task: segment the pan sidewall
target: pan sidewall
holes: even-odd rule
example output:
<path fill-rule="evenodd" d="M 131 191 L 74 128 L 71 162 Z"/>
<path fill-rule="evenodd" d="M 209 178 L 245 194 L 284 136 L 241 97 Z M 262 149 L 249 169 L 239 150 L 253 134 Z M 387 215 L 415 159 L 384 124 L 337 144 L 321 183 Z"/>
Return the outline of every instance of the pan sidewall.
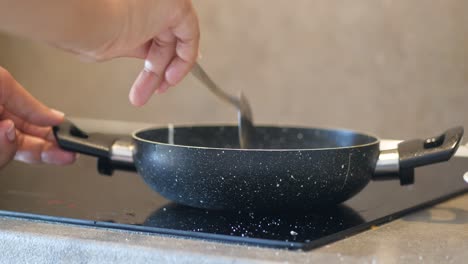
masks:
<path fill-rule="evenodd" d="M 242 150 L 194 148 L 135 140 L 136 149 L 135 156 L 135 164 L 139 173 L 151 188 L 166 198 L 181 204 L 200 208 L 230 210 L 254 210 L 259 211 L 311 209 L 345 201 L 363 189 L 371 179 L 379 153 L 379 143 L 352 148 L 315 150 L 288 150 L 282 151 Z"/>

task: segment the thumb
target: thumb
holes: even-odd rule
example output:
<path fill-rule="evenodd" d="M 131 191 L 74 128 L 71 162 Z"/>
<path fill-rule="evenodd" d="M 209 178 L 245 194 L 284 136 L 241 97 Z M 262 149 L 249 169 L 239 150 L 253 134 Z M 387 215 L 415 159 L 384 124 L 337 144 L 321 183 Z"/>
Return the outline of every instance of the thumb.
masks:
<path fill-rule="evenodd" d="M 7 165 L 7 163 L 11 161 L 14 157 L 17 149 L 16 138 L 16 129 L 14 123 L 10 120 L 1 120 L 0 123 L 0 169 Z"/>

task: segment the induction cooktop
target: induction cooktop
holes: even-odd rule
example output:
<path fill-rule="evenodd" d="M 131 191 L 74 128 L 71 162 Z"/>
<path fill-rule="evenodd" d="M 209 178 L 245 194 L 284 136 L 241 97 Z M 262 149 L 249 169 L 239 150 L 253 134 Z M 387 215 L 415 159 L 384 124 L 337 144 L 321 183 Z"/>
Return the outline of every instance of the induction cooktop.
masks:
<path fill-rule="evenodd" d="M 415 184 L 401 187 L 399 181 L 372 182 L 360 193 L 350 200 L 341 205 L 295 212 L 273 213 L 258 213 L 246 211 L 227 212 L 196 209 L 172 203 L 151 190 L 136 173 L 126 172 L 117 172 L 112 176 L 102 176 L 97 172 L 95 159 L 82 156 L 74 165 L 62 167 L 43 165 L 30 165 L 14 162 L 0 172 L 0 215 L 5 216 L 84 226 L 144 232 L 156 235 L 167 235 L 193 239 L 199 239 L 230 243 L 280 248 L 309 250 L 349 236 L 387 222 L 411 212 L 437 203 L 468 191 L 468 185 L 463 181 L 463 176 L 468 170 L 468 158 L 454 157 L 451 161 L 416 169 Z"/>

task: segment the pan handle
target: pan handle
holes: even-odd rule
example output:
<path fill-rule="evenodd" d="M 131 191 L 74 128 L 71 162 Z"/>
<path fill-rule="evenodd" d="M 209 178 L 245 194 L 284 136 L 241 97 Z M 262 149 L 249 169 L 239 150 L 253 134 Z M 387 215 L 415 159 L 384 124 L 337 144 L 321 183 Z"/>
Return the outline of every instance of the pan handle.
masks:
<path fill-rule="evenodd" d="M 66 118 L 60 125 L 53 127 L 53 132 L 58 144 L 62 149 L 100 158 L 98 160 L 98 170 L 101 174 L 112 175 L 114 169 L 132 171 L 136 170 L 133 164 L 133 153 L 134 149 L 132 141 L 124 140 L 115 135 L 109 135 L 101 133 L 87 133 L 79 128 Z"/>
<path fill-rule="evenodd" d="M 83 154 L 100 158 L 110 158 L 110 151 L 112 144 L 118 139 L 114 136 L 111 136 L 99 133 L 89 133 L 85 132 L 79 128 L 70 121 L 66 119 L 59 125 L 53 127 L 53 132 L 58 144 L 62 149 Z"/>
<path fill-rule="evenodd" d="M 449 160 L 456 152 L 462 139 L 464 131 L 463 127 L 455 127 L 446 131 L 442 134 L 438 136 L 425 139 L 417 139 L 404 141 L 400 143 L 396 149 L 382 151 L 377 162 L 374 174 L 374 179 L 379 180 L 399 178 L 402 185 L 406 185 L 414 183 L 414 168 L 432 164 Z"/>

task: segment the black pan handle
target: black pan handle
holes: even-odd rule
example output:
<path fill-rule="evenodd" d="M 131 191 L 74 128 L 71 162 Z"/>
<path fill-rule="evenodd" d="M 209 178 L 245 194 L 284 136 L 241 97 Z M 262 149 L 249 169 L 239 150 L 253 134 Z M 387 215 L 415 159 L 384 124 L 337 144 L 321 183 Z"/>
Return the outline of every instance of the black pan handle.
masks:
<path fill-rule="evenodd" d="M 399 144 L 398 148 L 400 159 L 400 168 L 404 169 L 408 168 L 412 168 L 449 160 L 456 152 L 462 139 L 464 132 L 463 127 L 456 127 L 446 131 L 441 135 L 423 140 L 420 139 L 404 141 Z"/>
<path fill-rule="evenodd" d="M 82 130 L 75 125 L 70 121 L 66 119 L 59 125 L 53 127 L 53 132 L 58 144 L 62 149 L 101 158 L 110 158 L 110 154 L 112 145 L 118 138 L 115 136 L 107 135 L 99 133 L 87 133 Z"/>
<path fill-rule="evenodd" d="M 65 119 L 60 125 L 53 127 L 53 132 L 58 144 L 62 149 L 87 155 L 97 157 L 99 158 L 98 163 L 98 170 L 101 174 L 112 175 L 114 169 L 130 171 L 136 171 L 132 161 L 127 161 L 115 160 L 112 153 L 115 142 L 120 141 L 119 137 L 115 135 L 109 135 L 101 133 L 87 133 L 79 128 L 69 120 Z"/>
<path fill-rule="evenodd" d="M 442 134 L 438 136 L 425 139 L 416 139 L 404 141 L 398 144 L 398 149 L 381 151 L 375 172 L 375 179 L 393 178 L 398 177 L 402 185 L 412 184 L 414 181 L 414 168 L 435 163 L 447 161 L 455 154 L 463 137 L 464 131 L 463 127 L 455 127 L 446 131 Z"/>

